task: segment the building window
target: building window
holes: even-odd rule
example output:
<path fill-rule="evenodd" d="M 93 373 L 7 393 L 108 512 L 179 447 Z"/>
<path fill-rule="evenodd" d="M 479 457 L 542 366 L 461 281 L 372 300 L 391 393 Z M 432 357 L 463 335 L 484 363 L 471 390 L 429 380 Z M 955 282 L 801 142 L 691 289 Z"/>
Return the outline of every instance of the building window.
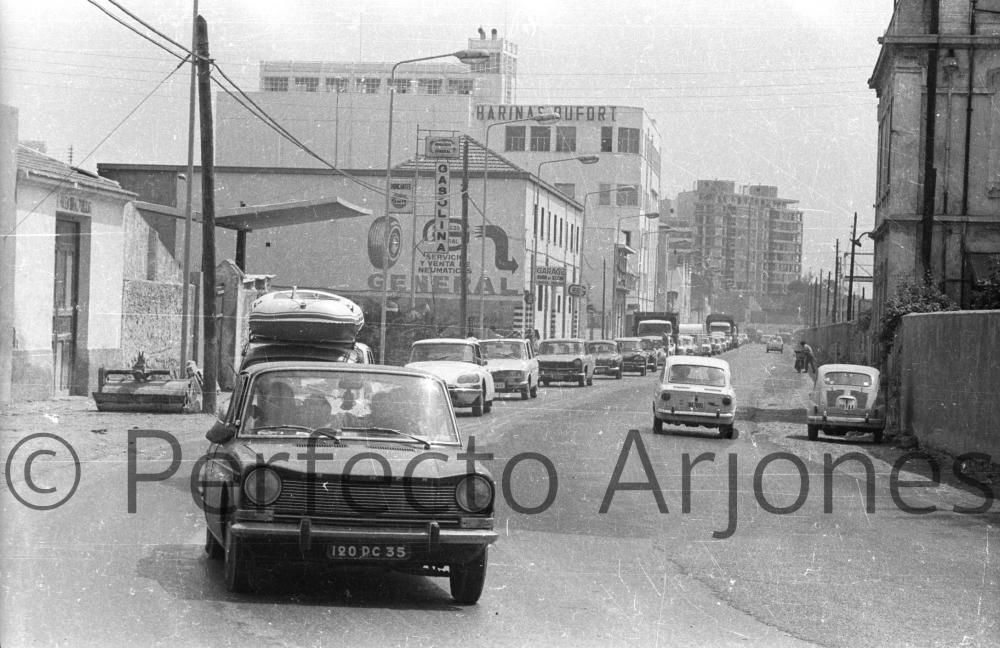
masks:
<path fill-rule="evenodd" d="M 639 154 L 640 133 L 639 129 L 633 128 L 626 128 L 622 127 L 618 129 L 618 153 L 626 153 Z"/>
<path fill-rule="evenodd" d="M 381 78 L 362 78 L 356 78 L 356 88 L 360 93 L 369 94 L 376 94 L 379 92 L 381 85 Z"/>
<path fill-rule="evenodd" d="M 525 151 L 525 126 L 507 126 L 505 129 L 505 151 Z"/>
<path fill-rule="evenodd" d="M 340 93 L 347 92 L 349 85 L 349 80 L 346 78 L 325 78 L 325 87 L 327 92 L 335 92 Z"/>
<path fill-rule="evenodd" d="M 530 150 L 538 152 L 549 152 L 551 147 L 550 138 L 550 133 L 551 129 L 547 127 L 532 126 L 530 132 Z"/>
<path fill-rule="evenodd" d="M 314 92 L 318 92 L 319 81 L 318 77 L 295 77 L 295 88 L 297 91 Z"/>
<path fill-rule="evenodd" d="M 565 196 L 571 199 L 575 199 L 575 183 L 553 183 L 557 190 Z"/>
<path fill-rule="evenodd" d="M 472 95 L 474 91 L 474 79 L 448 79 L 448 94 Z"/>
<path fill-rule="evenodd" d="M 576 127 L 570 126 L 556 126 L 556 152 L 576 152 Z"/>
<path fill-rule="evenodd" d="M 440 94 L 442 89 L 443 84 L 441 79 L 418 79 L 418 91 L 422 94 Z"/>
<path fill-rule="evenodd" d="M 557 244 L 562 247 L 563 240 L 564 222 L 561 218 L 557 220 L 557 229 L 558 239 Z"/>
<path fill-rule="evenodd" d="M 412 92 L 412 85 L 410 79 L 393 79 L 392 84 L 393 90 L 398 94 L 406 94 Z"/>
<path fill-rule="evenodd" d="M 541 208 L 540 213 L 540 222 L 541 224 L 540 235 L 544 240 L 545 236 L 545 212 L 544 208 Z"/>
<path fill-rule="evenodd" d="M 282 92 L 288 92 L 288 78 L 284 77 L 264 77 L 263 82 L 263 91 Z"/>
<path fill-rule="evenodd" d="M 638 193 L 634 186 L 628 185 L 618 185 L 616 193 L 616 206 L 638 206 Z"/>
<path fill-rule="evenodd" d="M 535 208 L 533 216 L 533 235 L 536 240 L 538 236 L 538 205 L 535 205 Z"/>
<path fill-rule="evenodd" d="M 613 152 L 613 127 L 607 126 L 605 127 L 601 127 L 601 152 Z"/>
<path fill-rule="evenodd" d="M 599 205 L 610 205 L 611 201 L 612 185 L 605 183 L 599 183 Z"/>

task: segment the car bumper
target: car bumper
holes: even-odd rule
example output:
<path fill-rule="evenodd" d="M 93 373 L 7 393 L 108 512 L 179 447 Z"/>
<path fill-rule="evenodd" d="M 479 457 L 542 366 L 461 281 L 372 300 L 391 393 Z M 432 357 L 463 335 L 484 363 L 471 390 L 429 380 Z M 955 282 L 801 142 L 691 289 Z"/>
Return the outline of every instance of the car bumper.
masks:
<path fill-rule="evenodd" d="M 442 528 L 433 520 L 421 526 L 393 528 L 374 528 L 358 526 L 331 527 L 312 524 L 303 519 L 299 524 L 288 522 L 234 522 L 230 529 L 252 552 L 304 559 L 367 564 L 445 563 L 466 560 L 497 540 L 498 533 L 491 528 Z M 395 554 L 402 548 L 402 558 L 387 556 L 390 546 Z M 338 555 L 337 550 L 342 547 L 345 551 Z M 476 523 L 484 523 L 483 519 L 476 519 Z"/>
<path fill-rule="evenodd" d="M 529 384 L 527 380 L 507 381 L 500 381 L 494 380 L 494 388 L 497 393 L 518 393 L 523 391 L 528 388 Z"/>
<path fill-rule="evenodd" d="M 482 391 L 478 386 L 462 387 L 449 386 L 448 389 L 454 407 L 471 407 L 481 395 Z"/>
<path fill-rule="evenodd" d="M 595 367 L 594 372 L 595 375 L 615 375 L 622 369 L 618 366 L 599 366 L 601 365 Z"/>
<path fill-rule="evenodd" d="M 666 423 L 674 423 L 704 425 L 710 426 L 731 425 L 735 422 L 735 412 L 706 412 L 658 407 L 655 409 L 655 414 L 658 419 Z"/>
<path fill-rule="evenodd" d="M 648 366 L 646 360 L 635 360 L 633 361 L 627 361 L 623 363 L 623 370 L 628 371 L 640 371 L 644 368 Z"/>
<path fill-rule="evenodd" d="M 550 370 L 540 369 L 540 380 L 557 381 L 570 381 L 574 382 L 587 377 L 583 370 L 571 370 L 549 369 Z"/>
<path fill-rule="evenodd" d="M 836 415 L 810 415 L 806 416 L 808 425 L 817 425 L 822 427 L 837 428 L 846 428 L 872 430 L 883 429 L 886 421 L 882 418 L 863 417 Z"/>

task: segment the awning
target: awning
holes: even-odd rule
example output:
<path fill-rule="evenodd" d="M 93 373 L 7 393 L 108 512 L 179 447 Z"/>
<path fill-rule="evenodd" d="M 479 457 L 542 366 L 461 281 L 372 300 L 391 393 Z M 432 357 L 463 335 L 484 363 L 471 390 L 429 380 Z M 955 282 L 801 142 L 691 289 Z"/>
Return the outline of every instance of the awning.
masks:
<path fill-rule="evenodd" d="M 246 231 L 292 225 L 373 215 L 372 210 L 362 208 L 338 198 L 290 202 L 271 205 L 262 205 L 242 207 L 220 211 L 215 220 L 217 226 Z"/>
<path fill-rule="evenodd" d="M 978 253 L 966 252 L 966 258 L 970 274 L 971 281 L 974 286 L 979 286 L 992 285 L 1000 275 L 996 274 L 1000 272 L 1000 252 L 994 253 Z"/>

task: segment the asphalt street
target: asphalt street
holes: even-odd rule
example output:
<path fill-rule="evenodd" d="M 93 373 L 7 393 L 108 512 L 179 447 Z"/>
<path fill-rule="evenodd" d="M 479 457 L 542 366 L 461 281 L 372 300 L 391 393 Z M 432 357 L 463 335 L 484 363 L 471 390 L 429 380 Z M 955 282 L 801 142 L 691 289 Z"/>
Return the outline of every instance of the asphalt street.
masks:
<path fill-rule="evenodd" d="M 470 646 L 974 646 L 1000 646 L 1000 561 L 996 558 L 1000 505 L 985 506 L 984 488 L 960 481 L 950 463 L 942 463 L 939 483 L 931 483 L 927 461 L 890 446 L 872 446 L 870 436 L 807 441 L 803 409 L 811 378 L 794 372 L 789 354 L 767 354 L 759 344 L 723 354 L 732 365 L 740 407 L 735 439 L 724 440 L 705 428 L 671 428 L 661 436 L 651 432 L 651 398 L 657 377 L 596 378 L 593 387 L 543 387 L 537 400 L 503 399 L 482 419 L 460 413 L 461 431 L 477 450 L 494 455 L 487 463 L 501 487 L 495 522 L 502 536 L 491 551 L 486 590 L 477 606 L 454 605 L 445 580 L 370 570 L 318 572 L 295 569 L 265 580 L 253 595 L 232 595 L 224 588 L 221 564 L 204 557 L 204 520 L 191 495 L 190 474 L 207 445 L 203 437 L 211 418 L 203 415 L 98 414 L 84 401 L 65 402 L 58 423 L 35 425 L 45 409 L 0 417 L 7 476 L 2 496 L 0 645 L 7 646 L 245 646 Z M 35 510 L 16 498 L 25 491 L 23 457 L 11 453 L 18 440 L 38 431 L 51 431 L 80 448 L 80 483 L 68 501 L 49 510 Z M 38 487 L 71 487 L 75 464 L 42 456 L 31 475 Z M 129 488 L 129 429 L 135 437 L 134 473 L 157 476 Z M 134 430 L 169 431 L 177 446 Z M 918 514 L 903 507 L 935 507 Z M 847 458 L 832 471 L 823 464 Z"/>

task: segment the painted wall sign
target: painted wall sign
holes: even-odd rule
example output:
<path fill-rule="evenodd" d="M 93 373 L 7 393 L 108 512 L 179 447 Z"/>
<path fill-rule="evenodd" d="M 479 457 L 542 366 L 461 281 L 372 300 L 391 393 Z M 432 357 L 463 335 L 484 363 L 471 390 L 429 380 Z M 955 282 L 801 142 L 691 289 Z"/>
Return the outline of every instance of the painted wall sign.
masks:
<path fill-rule="evenodd" d="M 535 270 L 535 284 L 540 285 L 565 285 L 566 281 L 566 268 L 559 266 L 537 266 Z"/>
<path fill-rule="evenodd" d="M 64 194 L 59 194 L 59 208 L 64 210 L 87 214 L 91 214 L 91 202 L 86 199 Z"/>
<path fill-rule="evenodd" d="M 500 121 L 529 119 L 543 114 L 552 113 L 558 114 L 563 122 L 580 121 L 615 122 L 617 106 L 550 105 L 546 106 L 502 105 L 478 104 L 476 108 L 476 119 L 480 121 Z"/>
<path fill-rule="evenodd" d="M 435 201 L 435 207 L 431 240 L 434 252 L 449 252 L 450 200 L 450 164 L 446 159 L 436 162 L 435 169 L 435 183 L 434 187 Z"/>
<path fill-rule="evenodd" d="M 413 179 L 393 179 L 390 184 L 390 213 L 412 213 L 413 209 Z"/>
<path fill-rule="evenodd" d="M 455 137 L 428 137 L 425 141 L 425 157 L 436 159 L 440 158 L 447 159 L 457 159 L 460 155 L 460 150 L 459 139 Z"/>

